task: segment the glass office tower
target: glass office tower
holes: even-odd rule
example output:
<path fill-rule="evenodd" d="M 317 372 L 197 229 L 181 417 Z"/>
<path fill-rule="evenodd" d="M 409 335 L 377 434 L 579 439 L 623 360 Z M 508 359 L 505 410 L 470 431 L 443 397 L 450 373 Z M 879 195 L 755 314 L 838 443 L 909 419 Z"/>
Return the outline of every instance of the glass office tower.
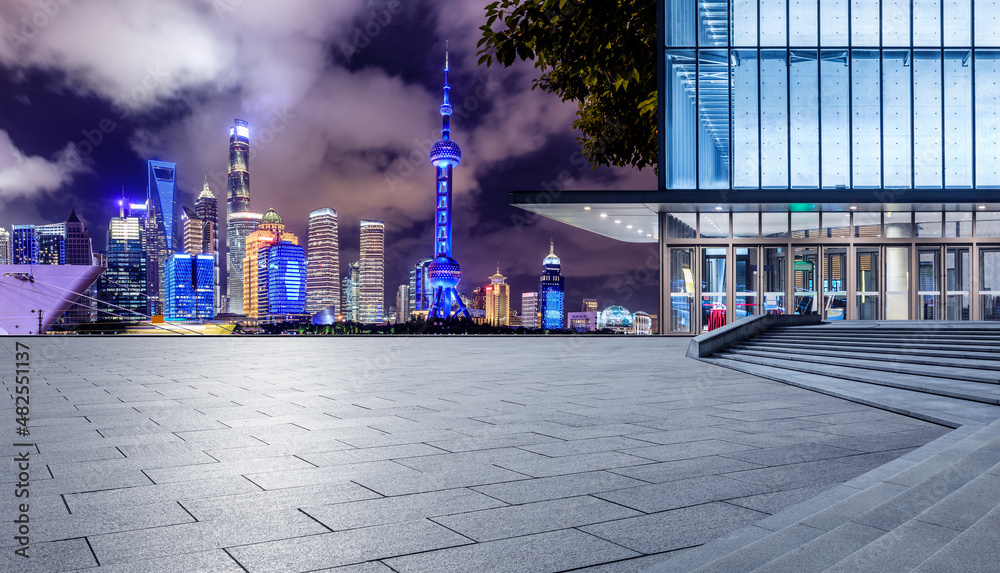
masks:
<path fill-rule="evenodd" d="M 1000 25 L 998 0 L 728 0 L 661 0 L 658 57 L 660 140 L 658 191 L 564 192 L 555 197 L 534 192 L 514 192 L 514 205 L 623 241 L 659 243 L 662 333 L 695 334 L 746 316 L 765 313 L 821 314 L 825 319 L 1000 320 Z"/>

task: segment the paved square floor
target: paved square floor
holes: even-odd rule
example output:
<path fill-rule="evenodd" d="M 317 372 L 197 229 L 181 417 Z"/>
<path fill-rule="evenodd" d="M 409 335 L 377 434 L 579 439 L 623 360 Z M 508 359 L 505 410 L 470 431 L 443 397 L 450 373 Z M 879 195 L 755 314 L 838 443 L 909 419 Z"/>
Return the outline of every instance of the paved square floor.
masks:
<path fill-rule="evenodd" d="M 515 571 L 635 572 L 760 519 L 879 466 L 947 432 L 947 428 L 685 358 L 687 339 L 556 337 L 200 338 L 182 337 L 20 338 L 31 347 L 31 437 L 17 438 L 12 399 L 0 413 L 0 431 L 8 444 L 0 482 L 4 534 L 0 541 L 0 571 L 340 571 L 345 573 Z M 15 556 L 16 481 L 17 440 L 36 443 L 30 454 L 30 560 Z M 15 338 L 0 339 L 0 380 L 12 395 Z"/>

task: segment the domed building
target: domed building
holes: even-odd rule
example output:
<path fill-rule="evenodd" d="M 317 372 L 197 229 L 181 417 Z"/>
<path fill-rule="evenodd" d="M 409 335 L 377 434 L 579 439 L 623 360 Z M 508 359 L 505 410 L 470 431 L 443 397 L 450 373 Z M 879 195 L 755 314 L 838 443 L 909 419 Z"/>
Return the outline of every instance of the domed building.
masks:
<path fill-rule="evenodd" d="M 297 236 L 287 232 L 281 216 L 272 208 L 263 215 L 257 230 L 247 236 L 245 242 L 245 255 L 243 259 L 243 307 L 245 316 L 265 320 L 280 320 L 283 316 L 297 315 L 305 312 L 305 251 L 299 244 Z"/>
<path fill-rule="evenodd" d="M 617 333 L 626 334 L 631 333 L 633 326 L 633 315 L 628 310 L 621 306 L 617 305 L 612 305 L 602 311 L 598 316 L 597 326 L 598 330 L 607 328 Z"/>

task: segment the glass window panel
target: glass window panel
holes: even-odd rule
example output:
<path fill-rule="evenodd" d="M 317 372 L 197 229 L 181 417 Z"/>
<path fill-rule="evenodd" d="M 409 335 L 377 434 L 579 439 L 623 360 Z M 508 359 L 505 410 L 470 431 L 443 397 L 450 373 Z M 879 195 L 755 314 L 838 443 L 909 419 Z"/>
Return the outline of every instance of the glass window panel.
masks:
<path fill-rule="evenodd" d="M 764 255 L 762 281 L 764 290 L 763 312 L 767 314 L 783 314 L 785 310 L 785 289 L 787 266 L 786 248 L 764 248 Z"/>
<path fill-rule="evenodd" d="M 853 0 L 851 14 L 852 45 L 875 47 L 879 46 L 879 31 L 880 27 L 879 14 L 879 0 Z"/>
<path fill-rule="evenodd" d="M 882 122 L 884 165 L 884 188 L 909 188 L 911 184 L 911 106 L 910 51 L 884 51 L 882 63 Z"/>
<path fill-rule="evenodd" d="M 978 211 L 976 215 L 976 233 L 977 237 L 1000 237 L 1000 212 L 992 212 Z"/>
<path fill-rule="evenodd" d="M 828 237 L 850 237 L 850 212 L 831 212 L 822 214 L 822 218 L 823 236 Z"/>
<path fill-rule="evenodd" d="M 758 221 L 758 213 L 733 213 L 733 234 L 734 238 L 756 238 L 759 236 Z"/>
<path fill-rule="evenodd" d="M 975 142 L 976 162 L 976 186 L 980 188 L 1000 188 L 1000 112 L 1000 108 L 997 104 L 1000 99 L 1000 51 L 976 51 L 975 58 L 976 94 L 975 126 L 976 132 Z M 995 20 L 1000 17 L 1000 13 L 992 13 L 983 18 Z M 977 30 L 977 43 L 981 39 Z M 996 41 L 1000 44 L 1000 33 Z M 977 12 L 977 22 L 981 19 Z"/>
<path fill-rule="evenodd" d="M 917 279 L 918 319 L 929 320 L 940 320 L 941 302 L 940 268 L 941 248 L 934 248 L 922 248 L 917 250 Z"/>
<path fill-rule="evenodd" d="M 694 33 L 696 28 L 695 13 L 696 6 L 694 0 L 666 0 L 665 11 L 666 22 L 665 27 L 665 46 L 689 47 L 695 45 Z"/>
<path fill-rule="evenodd" d="M 1000 321 L 1000 249 L 980 249 L 979 256 L 980 320 Z"/>
<path fill-rule="evenodd" d="M 735 320 L 760 313 L 757 302 L 758 294 L 758 274 L 757 257 L 758 249 L 754 247 L 735 247 L 734 251 L 735 259 L 734 263 L 735 297 Z"/>
<path fill-rule="evenodd" d="M 975 41 L 977 46 L 1000 46 L 1000 0 L 974 0 L 975 12 L 974 24 L 975 30 Z"/>
<path fill-rule="evenodd" d="M 788 100 L 786 54 L 785 50 L 762 50 L 760 63 L 761 117 L 761 183 L 763 187 L 788 188 L 788 140 L 787 125 L 788 113 L 787 106 Z"/>
<path fill-rule="evenodd" d="M 791 187 L 815 188 L 819 186 L 818 166 L 819 162 L 819 151 L 818 64 L 816 51 L 803 51 L 793 50 L 791 54 L 790 85 L 791 138 Z"/>
<path fill-rule="evenodd" d="M 879 52 L 875 50 L 854 50 L 852 54 L 852 76 L 853 182 L 854 188 L 881 188 L 881 174 L 880 85 L 880 63 Z"/>
<path fill-rule="evenodd" d="M 758 62 L 755 50 L 732 50 L 732 65 L 733 171 L 733 188 L 757 188 L 759 184 L 759 142 L 758 75 Z"/>
<path fill-rule="evenodd" d="M 856 320 L 876 320 L 880 319 L 879 290 L 879 281 L 881 273 L 879 262 L 879 249 L 874 247 L 857 247 L 856 252 L 856 309 L 857 313 Z"/>
<path fill-rule="evenodd" d="M 694 101 L 694 87 L 691 80 L 695 72 L 694 52 L 686 50 L 667 51 L 664 93 L 666 115 L 665 126 L 668 135 L 666 139 L 668 147 L 666 155 L 666 185 L 668 189 L 695 189 L 696 183 L 697 111 Z"/>
<path fill-rule="evenodd" d="M 849 134 L 849 96 L 850 82 L 848 61 L 844 50 L 823 50 L 821 54 L 821 109 L 822 156 L 821 179 L 824 188 L 847 188 L 849 184 L 849 155 L 850 151 Z"/>
<path fill-rule="evenodd" d="M 794 304 L 793 313 L 802 315 L 811 314 L 816 314 L 820 304 L 816 299 L 816 290 L 819 272 L 816 247 L 797 247 L 794 249 L 793 270 Z"/>
<path fill-rule="evenodd" d="M 733 45 L 738 46 L 757 46 L 757 35 L 758 17 L 757 10 L 758 4 L 757 0 L 731 0 L 731 12 Z"/>
<path fill-rule="evenodd" d="M 670 264 L 670 303 L 671 307 L 670 320 L 670 332 L 692 332 L 692 318 L 691 313 L 695 290 L 695 282 L 693 270 L 693 249 L 683 249 L 673 248 L 669 250 Z"/>
<path fill-rule="evenodd" d="M 940 51 L 916 50 L 913 57 L 914 111 L 914 187 L 936 188 L 942 186 L 942 117 L 941 100 L 942 96 L 941 75 L 942 66 Z"/>
<path fill-rule="evenodd" d="M 820 45 L 825 46 L 848 46 L 848 25 L 849 21 L 848 8 L 851 0 L 819 0 L 820 10 Z"/>
<path fill-rule="evenodd" d="M 699 50 L 698 86 L 698 108 L 700 116 L 699 163 L 699 189 L 722 189 L 729 188 L 729 144 L 730 140 L 729 83 L 729 61 L 728 52 L 724 50 Z"/>
<path fill-rule="evenodd" d="M 885 257 L 886 263 L 885 283 L 886 287 L 886 296 L 885 319 L 892 320 L 909 320 L 909 314 L 909 247 L 886 247 Z"/>
<path fill-rule="evenodd" d="M 847 300 L 847 274 L 848 270 L 847 247 L 823 247 L 823 316 L 824 320 L 846 320 Z"/>
<path fill-rule="evenodd" d="M 819 229 L 819 213 L 803 212 L 793 212 L 791 215 L 791 238 L 812 238 L 820 236 Z"/>
<path fill-rule="evenodd" d="M 887 47 L 910 46 L 910 0 L 882 0 L 882 46 Z"/>
<path fill-rule="evenodd" d="M 972 136 L 972 55 L 971 50 L 946 50 L 944 59 L 945 129 L 945 186 L 950 187 L 972 188 L 972 157 L 973 153 Z"/>
<path fill-rule="evenodd" d="M 762 233 L 764 238 L 783 238 L 788 236 L 788 230 L 789 226 L 788 219 L 788 213 L 770 213 L 766 212 L 762 214 Z"/>
<path fill-rule="evenodd" d="M 726 325 L 727 320 L 726 313 L 726 272 L 727 248 L 707 248 L 702 250 L 702 323 L 707 331 Z"/>
<path fill-rule="evenodd" d="M 971 46 L 970 32 L 972 27 L 971 16 L 971 0 L 943 0 L 943 30 L 944 34 L 943 41 L 945 46 Z M 982 15 L 988 17 L 988 13 Z"/>
<path fill-rule="evenodd" d="M 854 221 L 855 237 L 860 238 L 881 238 L 881 213 L 875 212 L 853 212 Z"/>
<path fill-rule="evenodd" d="M 969 248 L 947 248 L 945 259 L 945 313 L 944 320 L 970 320 L 969 297 L 969 276 L 971 265 Z"/>
<path fill-rule="evenodd" d="M 759 28 L 760 40 L 760 46 L 786 46 L 786 0 L 760 0 L 759 12 L 760 20 Z"/>
<path fill-rule="evenodd" d="M 697 0 L 699 20 L 698 26 L 699 46 L 727 46 L 728 40 L 727 5 L 716 0 Z"/>
<path fill-rule="evenodd" d="M 916 237 L 927 237 L 938 238 L 942 236 L 942 213 L 938 212 L 916 212 L 914 216 L 916 232 Z"/>
<path fill-rule="evenodd" d="M 912 214 L 909 212 L 886 212 L 884 221 L 885 225 L 885 234 L 886 238 L 912 238 L 912 223 L 911 218 Z"/>
<path fill-rule="evenodd" d="M 912 0 L 912 10 L 913 46 L 941 46 L 940 0 Z"/>
<path fill-rule="evenodd" d="M 666 217 L 666 234 L 667 238 L 696 238 L 696 218 L 696 214 L 692 213 L 669 213 Z"/>
<path fill-rule="evenodd" d="M 729 213 L 718 212 L 720 213 L 700 213 L 700 236 L 703 238 L 729 238 Z"/>
<path fill-rule="evenodd" d="M 818 23 L 817 17 L 818 5 L 817 0 L 791 0 L 789 7 L 789 46 L 805 46 L 814 47 L 818 45 L 817 27 Z"/>
<path fill-rule="evenodd" d="M 945 212 L 945 237 L 972 237 L 972 212 Z"/>

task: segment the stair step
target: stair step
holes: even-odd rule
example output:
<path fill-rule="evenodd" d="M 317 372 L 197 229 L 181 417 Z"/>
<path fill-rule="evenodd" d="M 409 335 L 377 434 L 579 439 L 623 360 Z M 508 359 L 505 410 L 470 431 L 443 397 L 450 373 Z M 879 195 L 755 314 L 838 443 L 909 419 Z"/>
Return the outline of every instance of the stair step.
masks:
<path fill-rule="evenodd" d="M 876 386 L 889 387 L 946 397 L 994 405 L 1000 404 L 996 388 L 985 386 L 981 389 L 975 386 L 969 387 L 967 382 L 937 379 L 930 377 L 924 377 L 920 380 L 893 380 L 891 376 L 872 377 L 865 369 L 835 364 L 838 369 L 823 368 L 818 365 L 807 365 L 801 361 L 796 361 L 772 357 L 758 357 L 737 351 L 726 350 L 716 355 L 730 360 L 777 368 L 831 378 L 837 378 Z"/>
<path fill-rule="evenodd" d="M 873 349 L 880 347 L 870 344 L 852 346 L 840 344 L 818 343 L 813 343 L 802 341 L 796 343 L 763 341 L 752 339 L 742 343 L 738 346 L 781 349 L 786 352 L 806 353 L 811 352 L 834 352 L 864 356 L 879 356 L 886 360 L 912 363 L 916 364 L 928 358 L 944 358 L 955 361 L 961 361 L 960 364 L 976 364 L 979 368 L 1000 369 L 1000 353 L 984 352 L 957 352 L 952 349 L 942 350 L 899 348 L 890 353 L 886 352 L 877 352 Z"/>
<path fill-rule="evenodd" d="M 972 335 L 952 338 L 940 337 L 922 337 L 918 338 L 906 337 L 885 336 L 871 337 L 862 335 L 826 336 L 798 334 L 777 334 L 764 333 L 756 335 L 753 340 L 770 341 L 784 341 L 793 342 L 797 341 L 813 343 L 830 343 L 859 345 L 869 343 L 910 347 L 929 346 L 942 348 L 965 347 L 971 345 L 985 349 L 995 350 L 1000 348 L 1000 340 L 995 341 L 991 338 L 983 338 Z"/>
<path fill-rule="evenodd" d="M 996 571 L 1000 560 L 1000 511 L 995 509 L 935 553 L 915 569 L 914 573 L 941 573 L 956 570 L 956 566 L 965 573 L 991 573 Z"/>
<path fill-rule="evenodd" d="M 863 353 L 841 352 L 830 350 L 798 351 L 772 347 L 763 347 L 752 343 L 748 344 L 744 343 L 731 347 L 725 351 L 761 353 L 783 357 L 783 359 L 818 363 L 823 364 L 851 366 L 882 371 L 969 381 L 988 384 L 1000 385 L 1000 374 L 991 371 L 1000 369 L 1000 360 L 991 365 L 991 370 L 984 373 L 983 369 L 972 366 L 963 366 L 955 361 L 943 361 L 923 360 L 918 362 L 893 360 L 891 356 Z"/>

